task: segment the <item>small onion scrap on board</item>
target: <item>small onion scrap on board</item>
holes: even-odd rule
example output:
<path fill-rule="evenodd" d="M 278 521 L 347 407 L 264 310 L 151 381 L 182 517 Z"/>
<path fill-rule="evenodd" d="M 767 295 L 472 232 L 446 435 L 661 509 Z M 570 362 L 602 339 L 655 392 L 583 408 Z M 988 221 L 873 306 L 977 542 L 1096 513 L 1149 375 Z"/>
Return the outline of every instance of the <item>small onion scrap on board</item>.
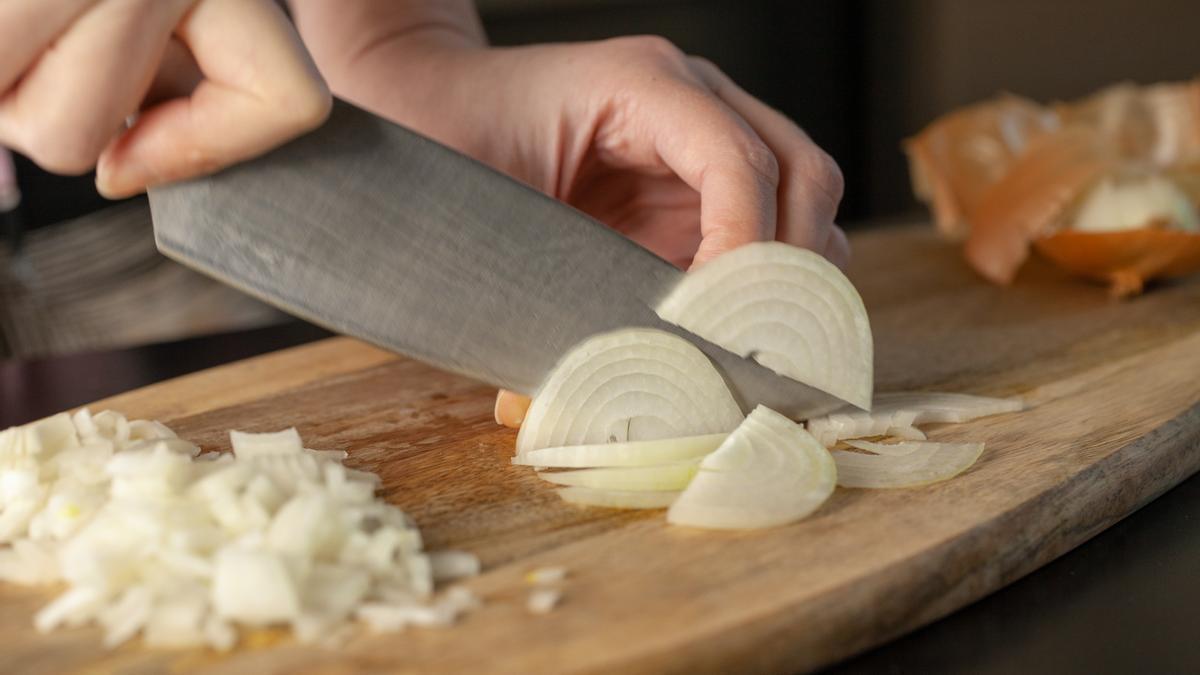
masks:
<path fill-rule="evenodd" d="M 917 425 L 930 424 L 962 423 L 992 415 L 1022 411 L 1026 404 L 1017 398 L 1000 399 L 957 393 L 931 392 L 876 393 L 870 413 L 849 406 L 825 416 L 808 420 L 807 429 L 826 447 L 832 447 L 841 440 L 885 436 L 894 436 L 910 440 L 925 440 Z"/>
<path fill-rule="evenodd" d="M 1009 95 L 944 115 L 906 143 L 916 196 L 927 202 L 941 231 L 954 239 L 966 238 L 965 257 L 980 274 L 995 283 L 1010 284 L 1032 248 L 1055 265 L 1079 276 L 1107 283 L 1113 296 L 1124 297 L 1140 293 L 1146 280 L 1182 277 L 1200 270 L 1200 98 L 1199 80 L 1142 87 L 1126 84 L 1109 87 L 1081 101 L 1044 107 Z"/>
<path fill-rule="evenodd" d="M 308 642 L 337 640 L 355 617 L 375 630 L 399 630 L 411 625 L 446 626 L 479 602 L 464 586 L 433 596 L 434 582 L 478 574 L 479 562 L 471 554 L 451 552 L 424 554 L 419 532 L 403 512 L 375 497 L 379 476 L 342 466 L 343 452 L 306 450 L 296 429 L 267 434 L 231 433 L 232 453 L 203 452 L 158 422 L 132 421 L 111 410 L 92 416 L 86 409 L 0 431 L 0 545 L 0 580 L 23 584 L 66 583 L 67 589 L 34 617 L 39 631 L 97 623 L 105 631 L 104 644 L 112 648 L 141 634 L 147 646 L 232 648 L 238 640 L 238 627 L 290 626 L 297 639 Z"/>

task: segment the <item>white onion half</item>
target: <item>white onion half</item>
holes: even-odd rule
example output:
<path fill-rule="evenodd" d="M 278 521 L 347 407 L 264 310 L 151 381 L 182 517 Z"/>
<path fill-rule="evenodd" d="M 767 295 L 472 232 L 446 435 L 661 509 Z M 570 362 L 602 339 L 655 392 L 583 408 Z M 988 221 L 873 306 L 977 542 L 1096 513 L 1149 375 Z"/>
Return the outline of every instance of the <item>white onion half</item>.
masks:
<path fill-rule="evenodd" d="M 697 471 L 698 463 L 693 461 L 660 466 L 589 468 L 555 472 L 545 472 L 538 474 L 542 479 L 558 485 L 582 487 L 607 490 L 642 491 L 676 491 L 685 488 Z"/>
<path fill-rule="evenodd" d="M 830 454 L 801 426 L 772 410 L 759 405 L 717 450 L 703 459 L 696 476 L 668 511 L 668 521 L 674 524 L 713 529 L 751 529 L 778 526 L 801 519 L 815 511 L 832 493 L 837 482 L 836 468 Z"/>
<path fill-rule="evenodd" d="M 828 448 L 843 439 L 893 435 L 912 440 L 923 440 L 923 435 L 914 427 L 921 424 L 940 423 L 960 423 L 987 416 L 1024 410 L 1024 403 L 1019 399 L 1012 398 L 1002 399 L 954 393 L 920 392 L 876 393 L 870 413 L 849 406 L 823 417 L 812 419 L 807 422 L 808 431 Z"/>
<path fill-rule="evenodd" d="M 777 373 L 805 383 L 864 409 L 870 407 L 873 384 L 873 347 L 871 331 L 865 307 L 855 288 L 838 268 L 814 252 L 777 242 L 760 242 L 739 247 L 686 274 L 656 309 L 660 317 L 735 353 L 754 360 Z"/>
<path fill-rule="evenodd" d="M 513 458 L 512 464 L 548 468 L 629 467 L 651 466 L 700 458 L 716 449 L 728 434 L 720 433 L 667 439 L 546 448 L 520 454 Z"/>
<path fill-rule="evenodd" d="M 519 455 L 543 448 L 669 438 L 727 432 L 738 426 L 743 416 L 723 379 L 703 353 L 683 338 L 654 329 L 627 329 L 593 336 L 567 354 L 539 389 L 529 409 L 516 441 Z"/>
<path fill-rule="evenodd" d="M 831 453 L 837 465 L 837 478 L 839 486 L 854 488 L 903 488 L 920 486 L 945 480 L 960 474 L 974 464 L 984 449 L 984 443 L 945 443 L 916 441 L 896 444 L 886 450 L 889 454 L 870 455 L 862 453 L 836 450 Z M 853 446 L 878 452 L 882 444 L 855 442 Z"/>
<path fill-rule="evenodd" d="M 606 490 L 574 486 L 558 489 L 558 494 L 566 502 L 583 506 L 637 510 L 666 508 L 680 495 L 680 491 L 644 491 Z"/>

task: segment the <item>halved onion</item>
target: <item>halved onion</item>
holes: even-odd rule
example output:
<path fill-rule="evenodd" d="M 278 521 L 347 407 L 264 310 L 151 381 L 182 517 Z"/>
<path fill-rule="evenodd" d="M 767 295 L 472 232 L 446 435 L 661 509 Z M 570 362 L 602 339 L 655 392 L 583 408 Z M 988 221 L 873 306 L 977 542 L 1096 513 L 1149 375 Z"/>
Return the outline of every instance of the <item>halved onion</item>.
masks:
<path fill-rule="evenodd" d="M 799 520 L 816 510 L 832 493 L 837 481 L 836 469 L 830 454 L 804 428 L 770 409 L 759 405 L 717 450 L 703 459 L 696 476 L 668 511 L 668 522 L 679 525 L 717 529 L 750 529 L 776 526 Z"/>
<path fill-rule="evenodd" d="M 960 423 L 996 414 L 1021 411 L 1025 403 L 1015 398 L 1002 399 L 955 393 L 917 392 L 877 393 L 870 413 L 848 407 L 831 414 L 807 421 L 807 428 L 824 446 L 831 447 L 842 439 L 892 435 L 920 440 L 923 436 L 914 425 L 933 423 Z"/>
<path fill-rule="evenodd" d="M 630 467 L 653 466 L 703 457 L 716 449 L 728 434 L 720 433 L 667 439 L 546 448 L 519 454 L 512 460 L 512 464 L 549 468 Z"/>
<path fill-rule="evenodd" d="M 704 353 L 681 337 L 654 329 L 626 329 L 598 335 L 584 341 L 567 354 L 539 389 L 529 409 L 516 441 L 519 454 L 549 447 L 660 439 L 727 432 L 736 427 L 744 416 L 722 378 Z"/>
<path fill-rule="evenodd" d="M 775 372 L 800 381 L 862 408 L 869 408 L 873 379 L 873 343 L 866 310 L 855 288 L 836 266 L 812 251 L 776 242 L 759 242 L 737 248 L 688 273 L 655 309 L 660 317 L 741 356 L 752 359 Z"/>
<path fill-rule="evenodd" d="M 837 466 L 837 481 L 839 486 L 854 488 L 898 488 L 915 487 L 945 480 L 961 473 L 974 464 L 984 449 L 984 443 L 945 443 L 916 441 L 900 443 L 886 450 L 889 454 L 869 454 L 836 450 L 831 453 Z M 881 444 L 857 442 L 851 444 L 862 449 L 879 451 Z"/>
<path fill-rule="evenodd" d="M 542 479 L 555 484 L 606 490 L 639 491 L 668 491 L 681 490 L 686 487 L 697 471 L 698 462 L 692 461 L 659 466 L 588 468 L 554 472 L 545 472 L 538 474 Z"/>
<path fill-rule="evenodd" d="M 583 506 L 636 510 L 643 509 L 656 509 L 668 507 L 680 495 L 680 491 L 646 491 L 606 490 L 574 486 L 558 489 L 558 494 L 566 502 Z"/>

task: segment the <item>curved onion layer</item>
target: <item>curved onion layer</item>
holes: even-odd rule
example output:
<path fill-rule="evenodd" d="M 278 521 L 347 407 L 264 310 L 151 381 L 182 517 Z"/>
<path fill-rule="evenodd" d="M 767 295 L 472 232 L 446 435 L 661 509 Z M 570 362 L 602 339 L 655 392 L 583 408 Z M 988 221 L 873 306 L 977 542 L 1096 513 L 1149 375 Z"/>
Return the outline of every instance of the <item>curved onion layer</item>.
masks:
<path fill-rule="evenodd" d="M 795 379 L 861 407 L 869 407 L 873 380 L 873 344 L 867 313 L 858 292 L 838 268 L 814 252 L 777 242 L 758 242 L 730 251 L 684 276 L 677 286 L 655 308 L 660 317 L 735 353 L 754 360 L 777 373 Z"/>
<path fill-rule="evenodd" d="M 1110 86 L 1078 102 L 1056 106 L 1056 112 L 1065 125 L 1082 126 L 1090 129 L 1107 144 L 1126 158 L 1141 163 L 1152 163 L 1159 166 L 1182 164 L 1200 159 L 1200 80 L 1181 83 L 1162 83 L 1145 87 L 1127 83 Z"/>
<path fill-rule="evenodd" d="M 555 472 L 545 472 L 538 474 L 542 479 L 555 484 L 606 490 L 631 491 L 675 491 L 684 489 L 696 473 L 699 462 L 692 461 L 660 466 L 588 468 Z"/>
<path fill-rule="evenodd" d="M 1001 399 L 954 393 L 919 392 L 877 393 L 870 413 L 848 407 L 826 416 L 809 420 L 806 425 L 810 433 L 827 448 L 835 445 L 839 440 L 890 435 L 919 440 L 924 440 L 916 425 L 934 423 L 960 423 L 992 415 L 1024 410 L 1024 403 L 1018 399 Z"/>
<path fill-rule="evenodd" d="M 521 427 L 516 443 L 518 456 L 541 448 L 658 439 L 727 432 L 738 426 L 744 416 L 719 373 L 701 351 L 681 337 L 654 329 L 627 329 L 593 336 L 568 353 L 539 389 Z"/>
<path fill-rule="evenodd" d="M 965 249 L 966 258 L 975 270 L 990 281 L 1001 284 L 1010 284 L 1027 257 L 1031 241 L 1047 233 L 1058 218 L 1086 187 L 1115 166 L 1115 159 L 1088 129 L 1070 128 L 1037 139 L 1002 179 L 985 194 L 972 217 L 972 227 Z"/>
<path fill-rule="evenodd" d="M 718 447 L 728 434 L 721 433 L 705 435 L 644 441 L 546 448 L 520 454 L 513 458 L 512 464 L 547 468 L 632 467 L 651 466 L 699 458 L 710 453 Z"/>
<path fill-rule="evenodd" d="M 66 583 L 67 589 L 34 617 L 38 630 L 97 623 L 104 630 L 106 647 L 116 646 L 140 634 L 149 646 L 231 648 L 237 641 L 237 626 L 290 625 L 300 641 L 326 640 L 356 614 L 375 627 L 450 624 L 465 605 L 463 593 L 448 593 L 428 604 L 435 566 L 421 550 L 421 536 L 403 512 L 375 497 L 379 477 L 341 465 L 342 453 L 305 450 L 294 430 L 273 434 L 231 434 L 234 454 L 204 453 L 157 422 L 134 420 L 109 410 L 94 416 L 83 410 L 0 432 L 0 529 L 8 546 L 0 547 L 0 579 L 24 584 Z M 459 553 L 452 564 L 454 575 L 478 570 L 478 561 Z M 436 565 L 447 571 L 444 557 Z"/>
<path fill-rule="evenodd" d="M 566 502 L 583 506 L 637 510 L 666 508 L 671 505 L 681 493 L 677 491 L 642 491 L 608 490 L 572 486 L 559 489 L 558 494 Z"/>
<path fill-rule="evenodd" d="M 856 442 L 851 444 L 858 448 L 877 452 L 883 447 L 887 453 L 870 455 L 856 452 L 835 450 L 831 453 L 837 467 L 837 482 L 839 486 L 853 488 L 900 488 L 915 487 L 945 480 L 958 475 L 974 464 L 984 449 L 984 443 L 943 443 L 918 441 L 900 443 L 890 447 L 874 443 Z"/>
<path fill-rule="evenodd" d="M 930 206 L 939 230 L 956 240 L 965 237 L 970 229 L 970 218 L 984 193 L 1004 176 L 1032 139 L 1055 127 L 1057 120 L 1048 110 L 1026 99 L 1006 95 L 993 100 L 967 107 L 941 117 L 905 143 L 915 195 Z"/>
<path fill-rule="evenodd" d="M 750 529 L 777 526 L 801 519 L 815 511 L 831 494 L 837 482 L 836 469 L 829 452 L 799 425 L 767 408 L 759 405 L 717 450 L 703 459 L 698 473 L 668 511 L 668 523 L 714 529 Z"/>

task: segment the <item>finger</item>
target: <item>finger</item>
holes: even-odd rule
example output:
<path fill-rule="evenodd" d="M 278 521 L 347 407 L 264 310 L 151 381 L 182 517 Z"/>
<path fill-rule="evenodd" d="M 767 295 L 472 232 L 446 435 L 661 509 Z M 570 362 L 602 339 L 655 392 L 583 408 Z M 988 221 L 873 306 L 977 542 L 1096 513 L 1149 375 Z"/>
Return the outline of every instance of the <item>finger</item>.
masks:
<path fill-rule="evenodd" d="M 494 418 L 497 423 L 510 428 L 519 428 L 523 422 L 531 402 L 530 398 L 508 390 L 500 389 L 497 395 L 494 410 Z"/>
<path fill-rule="evenodd" d="M 6 92 L 37 59 L 48 46 L 97 0 L 3 0 L 0 4 L 0 92 Z"/>
<path fill-rule="evenodd" d="M 776 159 L 760 138 L 730 109 L 701 87 L 685 83 L 658 86 L 653 95 L 643 96 L 644 112 L 643 129 L 662 161 L 686 183 L 700 194 L 700 245 L 693 259 L 693 268 L 726 251 L 757 240 L 773 238 L 776 219 L 775 198 L 778 177 Z"/>
<path fill-rule="evenodd" d="M 125 119 L 136 110 L 154 76 L 154 72 L 174 26 L 189 6 L 190 0 L 106 0 L 81 16 L 38 61 L 0 104 L 0 132 L 49 171 L 75 174 L 90 170 L 109 141 L 119 132 Z"/>
<path fill-rule="evenodd" d="M 122 196 L 138 192 L 148 186 L 206 173 L 266 151 L 320 124 L 327 117 L 331 103 L 329 92 L 292 27 L 280 9 L 271 0 L 200 0 L 179 26 L 176 34 L 186 44 L 205 78 L 188 97 L 166 101 L 142 113 L 133 127 L 104 151 L 97 169 L 97 187 L 107 196 Z"/>
<path fill-rule="evenodd" d="M 746 92 L 708 61 L 693 57 L 690 61 L 697 74 L 724 101 L 744 118 L 772 150 L 779 161 L 780 171 L 778 240 L 821 251 L 821 246 L 828 235 L 828 228 L 834 223 L 843 188 L 842 176 L 835 162 L 822 150 L 792 121 Z"/>
<path fill-rule="evenodd" d="M 851 253 L 852 249 L 844 231 L 839 227 L 835 225 L 831 229 L 829 239 L 824 249 L 818 252 L 830 261 L 843 270 L 847 268 L 851 258 Z"/>

